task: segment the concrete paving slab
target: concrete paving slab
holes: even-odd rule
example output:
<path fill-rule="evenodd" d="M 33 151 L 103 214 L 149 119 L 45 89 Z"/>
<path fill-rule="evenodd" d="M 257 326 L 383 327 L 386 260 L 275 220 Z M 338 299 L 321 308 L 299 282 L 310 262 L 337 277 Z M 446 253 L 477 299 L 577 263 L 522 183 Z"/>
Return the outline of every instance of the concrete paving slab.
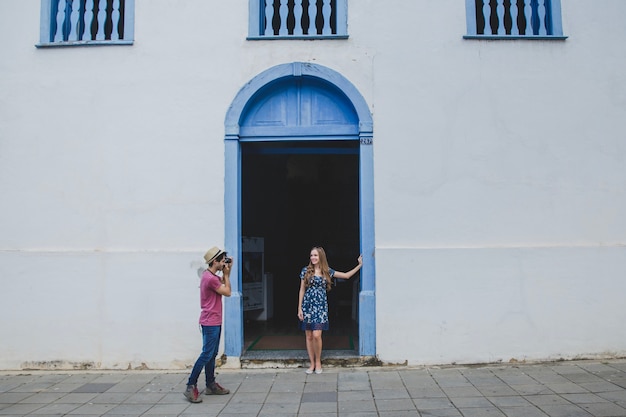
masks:
<path fill-rule="evenodd" d="M 218 381 L 232 393 L 222 396 L 202 395 L 203 403 L 191 404 L 182 396 L 188 376 L 187 372 L 147 371 L 80 371 L 64 372 L 36 371 L 0 372 L 0 417 L 64 416 L 149 417 L 171 416 L 189 417 L 270 416 L 274 417 L 307 416 L 367 417 L 371 416 L 476 417 L 626 417 L 626 360 L 606 361 L 575 361 L 564 363 L 439 367 L 373 367 L 341 368 L 325 367 L 323 374 L 306 375 L 303 368 L 277 369 L 219 369 Z"/>

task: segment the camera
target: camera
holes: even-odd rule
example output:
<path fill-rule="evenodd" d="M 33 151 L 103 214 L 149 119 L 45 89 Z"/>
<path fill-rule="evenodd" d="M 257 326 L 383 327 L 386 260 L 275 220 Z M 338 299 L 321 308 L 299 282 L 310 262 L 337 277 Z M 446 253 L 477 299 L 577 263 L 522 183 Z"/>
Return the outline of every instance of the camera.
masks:
<path fill-rule="evenodd" d="M 227 265 L 228 264 L 232 263 L 232 258 L 226 257 L 224 261 Z"/>

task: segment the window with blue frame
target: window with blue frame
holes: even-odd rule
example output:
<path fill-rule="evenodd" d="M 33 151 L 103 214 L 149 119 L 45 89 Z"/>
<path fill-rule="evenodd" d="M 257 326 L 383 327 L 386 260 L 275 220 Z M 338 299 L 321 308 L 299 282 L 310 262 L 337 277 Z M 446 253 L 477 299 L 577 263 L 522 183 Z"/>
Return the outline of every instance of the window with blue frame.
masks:
<path fill-rule="evenodd" d="M 249 32 L 248 39 L 298 39 L 347 38 L 347 0 L 249 0 Z"/>
<path fill-rule="evenodd" d="M 560 0 L 466 0 L 467 26 L 467 34 L 465 38 L 515 39 L 564 39 L 562 25 Z"/>
<path fill-rule="evenodd" d="M 132 44 L 134 36 L 134 0 L 41 0 L 41 25 L 40 42 L 37 46 L 43 47 L 48 46 L 101 45 L 112 44 Z"/>

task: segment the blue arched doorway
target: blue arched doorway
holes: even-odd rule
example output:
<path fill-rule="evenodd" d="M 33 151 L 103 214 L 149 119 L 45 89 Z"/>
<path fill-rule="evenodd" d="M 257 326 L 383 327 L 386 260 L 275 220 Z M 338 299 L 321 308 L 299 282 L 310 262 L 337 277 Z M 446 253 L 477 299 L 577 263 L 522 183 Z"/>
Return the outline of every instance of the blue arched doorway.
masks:
<path fill-rule="evenodd" d="M 373 136 L 372 121 L 368 106 L 358 90 L 345 78 L 331 69 L 315 64 L 295 62 L 276 66 L 265 71 L 254 78 L 239 91 L 228 111 L 225 122 L 225 247 L 241 260 L 242 245 L 242 150 L 256 143 L 262 143 L 267 147 L 280 147 L 287 143 L 292 148 L 305 149 L 314 147 L 319 154 L 320 148 L 329 149 L 328 153 L 354 152 L 358 159 L 358 231 L 360 251 L 364 257 L 364 265 L 360 274 L 360 287 L 358 291 L 358 351 L 361 356 L 374 356 L 376 352 L 375 339 L 375 268 L 374 243 L 373 153 L 372 148 Z M 243 301 L 241 264 L 237 263 L 232 272 L 232 296 L 225 300 L 225 318 L 224 322 L 225 354 L 231 357 L 240 357 L 244 349 Z"/>

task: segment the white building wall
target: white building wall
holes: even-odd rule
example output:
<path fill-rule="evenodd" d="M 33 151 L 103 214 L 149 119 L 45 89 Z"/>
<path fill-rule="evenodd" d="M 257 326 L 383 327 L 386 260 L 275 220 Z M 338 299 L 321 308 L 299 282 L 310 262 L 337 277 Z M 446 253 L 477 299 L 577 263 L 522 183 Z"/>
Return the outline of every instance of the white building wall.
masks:
<path fill-rule="evenodd" d="M 623 272 L 626 265 L 624 208 L 626 192 L 624 129 L 626 122 L 626 79 L 622 73 L 626 56 L 617 43 L 626 33 L 617 22 L 626 10 L 626 4 L 614 1 L 590 4 L 563 2 L 566 42 L 490 41 L 468 41 L 451 32 L 450 25 L 430 28 L 416 37 L 430 40 L 397 61 L 377 59 L 375 91 L 377 292 L 377 352 L 384 361 L 418 363 L 477 362 L 623 355 L 626 345 Z M 378 77 L 394 71 L 395 77 Z"/>
<path fill-rule="evenodd" d="M 370 105 L 374 120 L 376 247 L 377 356 L 384 362 L 419 364 L 529 360 L 626 355 L 623 272 L 626 268 L 626 186 L 624 141 L 626 100 L 625 1 L 563 2 L 565 41 L 465 41 L 465 8 L 460 1 L 349 1 L 349 40 L 324 41 L 246 41 L 248 0 L 221 2 L 136 0 L 135 45 L 125 46 L 38 49 L 40 0 L 0 1 L 0 36 L 6 40 L 0 47 L 0 310 L 1 320 L 0 370 L 34 367 L 179 368 L 192 364 L 199 349 L 197 271 L 206 248 L 224 241 L 224 115 L 242 85 L 271 66 L 295 61 L 312 62 L 332 68 L 353 82 Z"/>

